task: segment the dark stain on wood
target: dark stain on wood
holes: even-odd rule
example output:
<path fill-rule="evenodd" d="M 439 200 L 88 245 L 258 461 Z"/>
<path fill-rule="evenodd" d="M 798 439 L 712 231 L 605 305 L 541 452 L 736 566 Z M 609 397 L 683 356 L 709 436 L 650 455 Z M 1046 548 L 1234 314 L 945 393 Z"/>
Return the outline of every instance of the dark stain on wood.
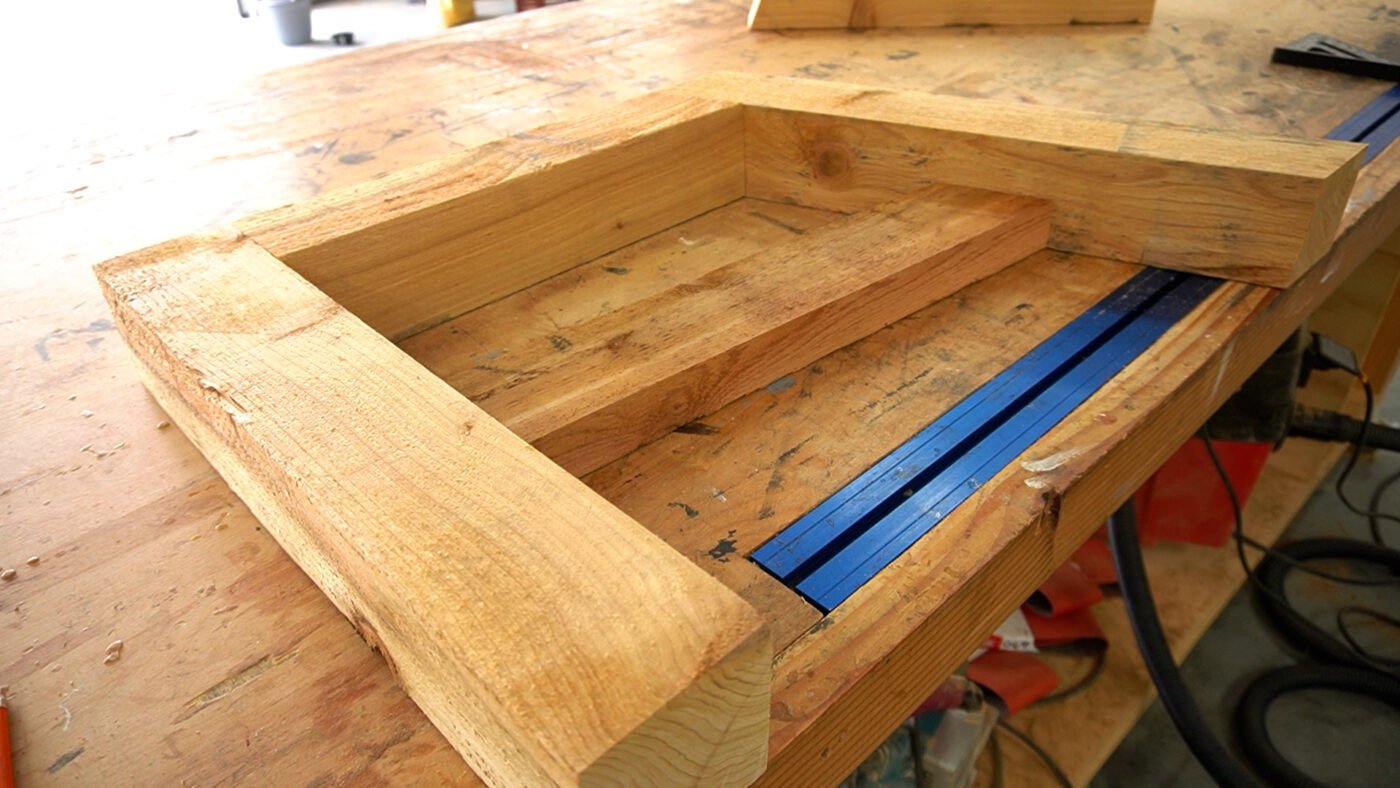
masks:
<path fill-rule="evenodd" d="M 699 516 L 700 512 L 684 502 L 678 501 L 672 501 L 667 504 L 668 507 L 673 508 L 679 508 L 683 510 L 687 518 L 695 518 Z"/>
<path fill-rule="evenodd" d="M 720 539 L 707 553 L 711 558 L 726 564 L 729 560 L 728 556 L 737 553 L 736 543 L 733 537 L 737 531 L 731 529 L 725 538 Z"/>
<path fill-rule="evenodd" d="M 85 747 L 79 747 L 76 749 L 65 753 L 57 758 L 46 770 L 48 774 L 54 774 L 71 762 L 85 751 Z"/>

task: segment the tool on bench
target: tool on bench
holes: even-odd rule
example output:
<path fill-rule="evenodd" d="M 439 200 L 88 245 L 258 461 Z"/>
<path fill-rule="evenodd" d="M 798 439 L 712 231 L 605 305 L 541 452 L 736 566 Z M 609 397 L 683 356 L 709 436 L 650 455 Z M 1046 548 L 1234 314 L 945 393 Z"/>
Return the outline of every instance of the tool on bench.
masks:
<path fill-rule="evenodd" d="M 1392 81 L 1400 82 L 1400 64 L 1335 38 L 1314 32 L 1292 43 L 1274 48 L 1271 62 L 1332 71 Z"/>

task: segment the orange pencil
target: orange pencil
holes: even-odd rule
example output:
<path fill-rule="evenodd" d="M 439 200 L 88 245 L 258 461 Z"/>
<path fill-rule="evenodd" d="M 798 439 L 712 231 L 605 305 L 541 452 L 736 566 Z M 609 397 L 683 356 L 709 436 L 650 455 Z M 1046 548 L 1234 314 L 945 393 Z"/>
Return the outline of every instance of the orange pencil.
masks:
<path fill-rule="evenodd" d="M 15 784 L 14 777 L 9 728 L 8 713 L 3 688 L 0 688 L 0 788 L 14 788 Z"/>

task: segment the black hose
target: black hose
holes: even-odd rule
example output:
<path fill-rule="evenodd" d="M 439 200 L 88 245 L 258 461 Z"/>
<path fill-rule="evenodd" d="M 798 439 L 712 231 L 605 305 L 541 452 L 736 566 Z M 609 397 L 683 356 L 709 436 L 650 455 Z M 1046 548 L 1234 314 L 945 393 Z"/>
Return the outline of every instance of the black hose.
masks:
<path fill-rule="evenodd" d="M 1268 732 L 1266 720 L 1269 707 L 1279 696 L 1291 692 L 1312 689 L 1327 689 L 1341 691 L 1375 699 L 1400 710 L 1400 679 L 1371 670 L 1341 665 L 1300 665 L 1272 671 L 1253 681 L 1246 690 L 1237 709 L 1236 728 L 1241 746 L 1255 767 L 1273 783 L 1290 788 L 1326 788 L 1325 784 L 1318 781 L 1293 765 L 1276 748 Z"/>
<path fill-rule="evenodd" d="M 1315 659 L 1338 664 L 1386 671 L 1390 666 L 1376 664 L 1374 659 L 1349 647 L 1346 643 L 1317 626 L 1289 604 L 1284 585 L 1287 575 L 1298 563 L 1325 558 L 1334 558 L 1369 563 L 1388 568 L 1391 572 L 1400 574 L 1400 551 L 1358 540 L 1339 538 L 1312 538 L 1293 542 L 1273 549 L 1256 568 L 1255 577 L 1262 592 L 1257 597 L 1261 605 L 1285 640 L 1303 650 Z"/>
<path fill-rule="evenodd" d="M 1165 708 L 1185 743 L 1216 783 L 1227 788 L 1257 786 L 1256 782 L 1227 751 L 1206 723 L 1185 685 L 1165 639 L 1146 576 L 1140 547 L 1133 504 L 1130 498 L 1109 520 L 1108 529 L 1120 586 L 1134 634 L 1147 667 Z"/>
<path fill-rule="evenodd" d="M 1400 451 L 1400 429 L 1379 423 L 1362 421 L 1338 412 L 1316 409 L 1299 404 L 1294 409 L 1288 431 L 1289 435 L 1324 441 L 1350 443 L 1357 442 L 1365 427 L 1366 444 L 1367 448 Z"/>

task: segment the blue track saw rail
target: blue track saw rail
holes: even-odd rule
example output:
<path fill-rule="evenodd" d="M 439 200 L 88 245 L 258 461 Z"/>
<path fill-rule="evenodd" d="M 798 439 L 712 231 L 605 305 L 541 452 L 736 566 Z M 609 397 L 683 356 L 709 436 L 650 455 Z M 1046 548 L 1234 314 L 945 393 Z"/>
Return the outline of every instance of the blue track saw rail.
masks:
<path fill-rule="evenodd" d="M 1396 85 L 1381 95 L 1327 135 L 1327 139 L 1365 143 L 1369 146 L 1362 163 L 1368 163 L 1400 135 L 1400 85 Z"/>
<path fill-rule="evenodd" d="M 1147 268 L 961 402 L 841 490 L 755 551 L 751 559 L 823 610 L 829 612 L 975 492 L 980 485 L 1035 442 L 1216 289 L 1220 280 Z"/>

